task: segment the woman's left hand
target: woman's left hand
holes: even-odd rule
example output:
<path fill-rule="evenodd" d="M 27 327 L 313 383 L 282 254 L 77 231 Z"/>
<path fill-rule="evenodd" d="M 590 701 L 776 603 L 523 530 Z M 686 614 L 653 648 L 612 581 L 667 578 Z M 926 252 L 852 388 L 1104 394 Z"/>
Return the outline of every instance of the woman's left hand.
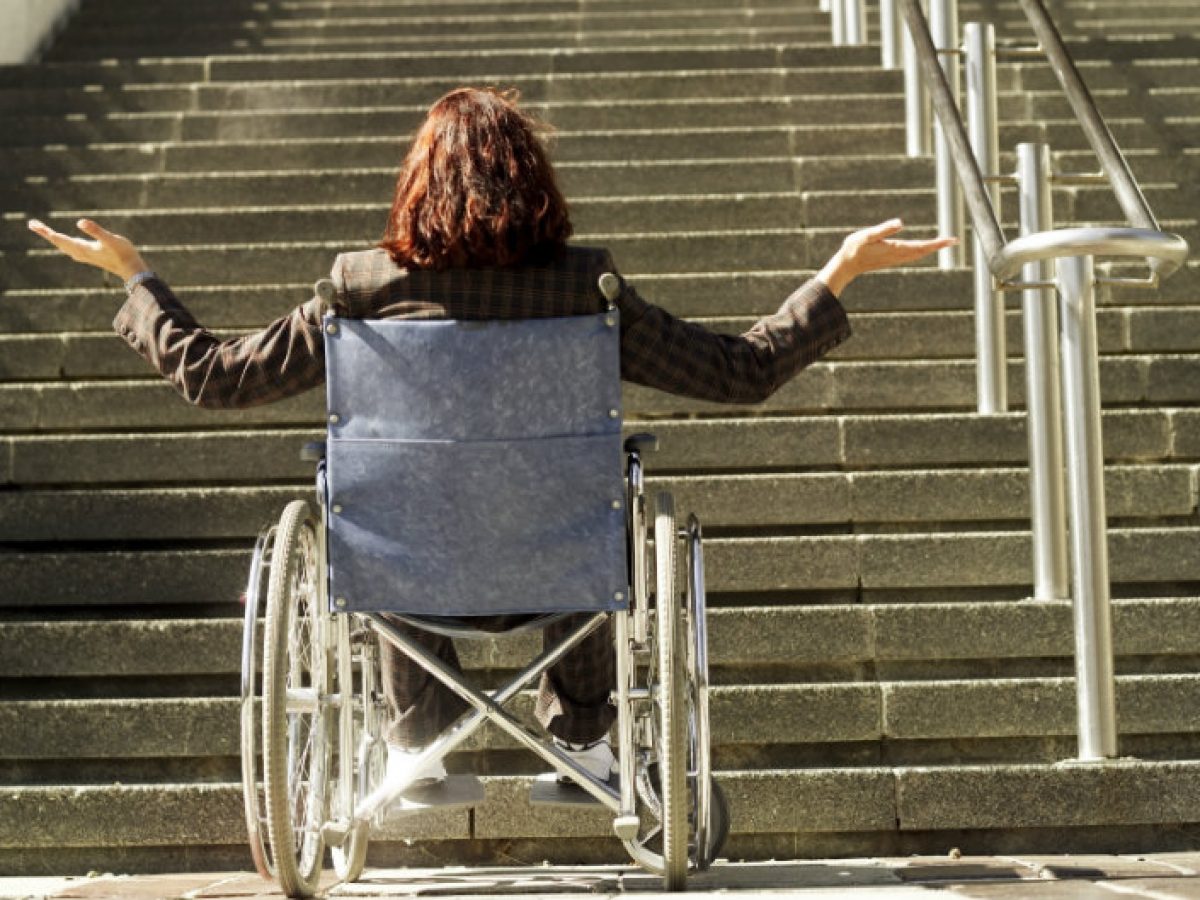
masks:
<path fill-rule="evenodd" d="M 136 248 L 128 239 L 110 232 L 91 220 L 81 218 L 77 223 L 78 229 L 94 240 L 86 240 L 69 236 L 56 231 L 38 220 L 32 218 L 28 223 L 28 228 L 75 261 L 96 267 L 113 274 L 124 281 L 149 267 Z"/>

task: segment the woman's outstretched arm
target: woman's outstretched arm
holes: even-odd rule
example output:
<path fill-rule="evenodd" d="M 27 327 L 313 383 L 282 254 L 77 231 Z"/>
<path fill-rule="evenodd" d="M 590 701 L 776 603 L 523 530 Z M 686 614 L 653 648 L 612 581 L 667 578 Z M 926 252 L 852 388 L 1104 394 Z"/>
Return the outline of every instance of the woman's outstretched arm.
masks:
<path fill-rule="evenodd" d="M 756 403 L 766 399 L 806 366 L 814 362 L 850 337 L 850 324 L 838 297 L 853 279 L 868 272 L 910 263 L 955 242 L 952 237 L 929 240 L 899 240 L 894 237 L 904 227 L 898 218 L 852 233 L 817 275 L 799 287 L 774 314 L 763 317 L 748 331 L 740 335 L 717 334 L 695 323 L 685 321 L 645 301 L 627 284 L 619 301 L 622 313 L 622 377 L 630 381 L 677 394 L 723 403 Z"/>
<path fill-rule="evenodd" d="M 74 260 L 111 272 L 126 283 L 129 297 L 117 313 L 113 327 L 126 342 L 171 382 L 188 402 L 205 408 L 235 408 L 264 404 L 288 397 L 320 385 L 324 379 L 324 348 L 321 330 L 322 302 L 316 297 L 251 335 L 221 340 L 197 322 L 164 282 L 151 271 L 148 264 L 130 241 L 85 218 L 76 224 L 91 241 L 61 234 L 35 219 L 28 227 Z"/>

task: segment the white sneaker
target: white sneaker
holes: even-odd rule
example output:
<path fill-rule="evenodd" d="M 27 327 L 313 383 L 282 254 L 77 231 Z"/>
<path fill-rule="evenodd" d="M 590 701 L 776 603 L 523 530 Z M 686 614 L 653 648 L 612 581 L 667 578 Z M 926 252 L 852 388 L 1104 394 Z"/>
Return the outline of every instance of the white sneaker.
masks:
<path fill-rule="evenodd" d="M 575 744 L 555 738 L 554 742 L 571 759 L 599 781 L 606 782 L 617 770 L 617 761 L 608 738 L 604 737 L 594 742 L 586 744 Z M 557 777 L 560 783 L 571 783 L 571 779 L 561 774 Z"/>
<path fill-rule="evenodd" d="M 441 759 L 428 762 L 414 772 L 414 763 L 416 758 L 423 751 L 409 751 L 389 744 L 385 777 L 385 783 L 390 782 L 406 781 L 411 777 L 410 788 L 430 786 L 447 778 L 447 772 Z"/>

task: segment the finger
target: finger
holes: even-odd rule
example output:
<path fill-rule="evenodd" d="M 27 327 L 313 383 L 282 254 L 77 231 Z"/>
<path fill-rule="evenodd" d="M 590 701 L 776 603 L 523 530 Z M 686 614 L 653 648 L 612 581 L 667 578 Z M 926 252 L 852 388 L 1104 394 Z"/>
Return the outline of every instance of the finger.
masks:
<path fill-rule="evenodd" d="M 102 227 L 97 223 L 89 219 L 83 218 L 78 220 L 76 224 L 80 231 L 94 238 L 102 244 L 107 244 L 112 242 L 117 236 Z"/>
<path fill-rule="evenodd" d="M 916 240 L 888 241 L 886 246 L 902 253 L 922 255 L 958 244 L 958 239 L 953 237 L 945 237 L 936 239 L 922 240 Z"/>
<path fill-rule="evenodd" d="M 92 252 L 96 249 L 88 243 L 56 231 L 38 220 L 30 220 L 28 224 L 30 230 L 49 242 L 62 252 L 75 259 Z"/>
<path fill-rule="evenodd" d="M 903 221 L 899 218 L 894 218 L 866 229 L 868 241 L 874 242 L 882 240 L 901 231 L 903 227 Z"/>

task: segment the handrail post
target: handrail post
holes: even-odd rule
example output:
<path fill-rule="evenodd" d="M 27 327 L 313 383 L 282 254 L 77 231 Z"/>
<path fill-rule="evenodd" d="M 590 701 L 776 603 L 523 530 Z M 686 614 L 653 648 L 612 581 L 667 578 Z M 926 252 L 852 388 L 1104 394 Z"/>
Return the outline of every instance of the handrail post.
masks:
<path fill-rule="evenodd" d="M 1022 312 L 1025 351 L 1027 426 L 1030 472 L 1029 486 L 1033 548 L 1033 598 L 1040 600 L 1066 599 L 1069 595 L 1062 419 L 1058 341 L 1058 312 L 1053 291 L 1041 287 L 1022 291 Z M 1020 232 L 1023 236 L 1053 229 L 1050 181 L 1051 169 L 1050 150 L 1047 144 L 1023 143 L 1017 145 L 1017 172 Z M 1052 283 L 1056 270 L 1052 259 L 1028 263 L 1022 270 L 1022 280 L 1031 283 Z"/>
<path fill-rule="evenodd" d="M 1003 298 L 995 289 L 986 251 L 977 234 L 973 240 L 973 270 L 976 330 L 976 355 L 977 409 L 980 414 L 988 415 L 1006 412 L 1008 408 L 1005 309 Z M 969 137 L 980 170 L 987 176 L 996 174 L 999 162 L 995 58 L 995 31 L 992 25 L 973 22 L 964 25 L 964 40 L 967 99 L 966 109 Z M 987 184 L 986 191 L 993 208 L 1000 214 L 1000 188 L 994 181 Z"/>
<path fill-rule="evenodd" d="M 1078 725 L 1078 754 L 1080 761 L 1099 761 L 1117 756 L 1114 673 L 1101 430 L 1101 416 L 1095 310 L 1095 274 L 1092 256 L 1065 257 L 1058 261 L 1058 283 L 1062 316 L 1062 378 L 1067 436 Z"/>
<path fill-rule="evenodd" d="M 965 216 L 962 198 L 947 137 L 940 121 L 934 121 L 935 141 L 938 231 L 940 235 L 963 237 L 965 228 Z M 949 84 L 951 96 L 956 106 L 960 103 L 961 84 L 957 54 L 959 46 L 957 14 L 957 0 L 930 0 L 930 27 L 934 45 L 940 53 L 940 63 Z M 938 267 L 944 270 L 959 268 L 964 262 L 962 242 L 938 251 Z"/>
<path fill-rule="evenodd" d="M 861 46 L 867 44 L 867 24 L 865 0 L 844 0 L 845 6 L 844 16 L 846 44 L 852 46 Z"/>
<path fill-rule="evenodd" d="M 904 27 L 901 46 L 904 75 L 905 96 L 906 150 L 907 156 L 914 158 L 928 156 L 932 151 L 932 114 L 929 92 L 921 73 L 918 55 L 909 29 Z"/>
<path fill-rule="evenodd" d="M 880 0 L 880 29 L 881 63 L 883 70 L 895 70 L 902 67 L 902 43 L 904 36 L 904 30 L 901 18 L 896 7 L 896 0 Z"/>
<path fill-rule="evenodd" d="M 832 0 L 830 8 L 831 20 L 832 40 L 833 46 L 844 46 L 846 43 L 845 0 Z"/>

